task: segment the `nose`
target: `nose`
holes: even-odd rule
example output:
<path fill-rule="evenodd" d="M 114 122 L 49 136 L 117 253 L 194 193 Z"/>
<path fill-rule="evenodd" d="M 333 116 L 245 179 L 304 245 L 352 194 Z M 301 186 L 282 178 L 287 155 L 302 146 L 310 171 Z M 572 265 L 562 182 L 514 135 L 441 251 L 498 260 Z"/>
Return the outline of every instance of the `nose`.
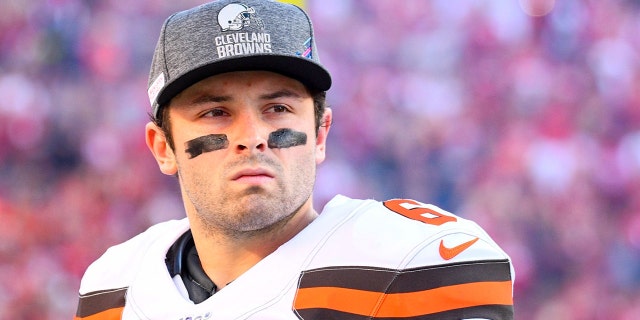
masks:
<path fill-rule="evenodd" d="M 233 136 L 234 139 L 230 142 L 238 153 L 246 152 L 251 153 L 256 151 L 263 152 L 267 149 L 267 133 L 260 121 L 256 116 L 248 114 L 238 118 L 235 133 Z"/>

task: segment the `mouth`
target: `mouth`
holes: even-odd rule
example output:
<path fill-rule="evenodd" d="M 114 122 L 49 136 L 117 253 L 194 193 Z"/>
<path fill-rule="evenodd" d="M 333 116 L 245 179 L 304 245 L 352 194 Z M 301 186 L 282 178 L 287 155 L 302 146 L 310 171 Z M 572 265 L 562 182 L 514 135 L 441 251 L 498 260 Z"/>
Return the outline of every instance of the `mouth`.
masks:
<path fill-rule="evenodd" d="M 252 184 L 259 184 L 267 182 L 275 178 L 274 174 L 269 171 L 265 169 L 257 168 L 259 169 L 244 169 L 239 171 L 232 175 L 231 180 L 236 182 L 240 182 Z"/>

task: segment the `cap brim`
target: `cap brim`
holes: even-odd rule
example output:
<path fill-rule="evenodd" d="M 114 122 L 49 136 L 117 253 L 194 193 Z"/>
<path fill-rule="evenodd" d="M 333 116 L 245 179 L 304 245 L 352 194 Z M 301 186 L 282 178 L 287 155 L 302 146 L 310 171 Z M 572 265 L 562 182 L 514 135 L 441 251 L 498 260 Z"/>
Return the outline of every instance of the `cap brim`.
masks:
<path fill-rule="evenodd" d="M 297 80 L 311 89 L 326 91 L 331 87 L 332 80 L 330 75 L 327 70 L 310 60 L 303 58 L 287 56 L 271 55 L 263 55 L 261 56 L 249 56 L 220 60 L 213 63 L 203 65 L 175 78 L 175 80 L 168 84 L 158 97 L 157 101 L 159 106 L 166 105 L 171 99 L 184 90 L 194 84 L 208 77 L 224 73 L 238 71 L 269 71 L 281 74 Z"/>

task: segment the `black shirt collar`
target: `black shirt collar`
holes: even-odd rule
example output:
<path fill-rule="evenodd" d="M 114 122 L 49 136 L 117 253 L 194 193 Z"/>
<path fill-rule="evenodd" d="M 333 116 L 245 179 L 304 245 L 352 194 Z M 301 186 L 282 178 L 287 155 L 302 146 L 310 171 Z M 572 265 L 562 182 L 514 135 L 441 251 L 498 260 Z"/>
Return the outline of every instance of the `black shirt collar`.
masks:
<path fill-rule="evenodd" d="M 214 294 L 217 290 L 216 286 L 210 278 L 206 274 L 202 267 L 195 245 L 191 231 L 189 230 L 176 240 L 176 241 L 170 248 L 167 253 L 165 261 L 168 270 L 172 278 L 179 274 L 183 282 L 189 295 L 190 300 L 197 304 L 204 301 Z"/>

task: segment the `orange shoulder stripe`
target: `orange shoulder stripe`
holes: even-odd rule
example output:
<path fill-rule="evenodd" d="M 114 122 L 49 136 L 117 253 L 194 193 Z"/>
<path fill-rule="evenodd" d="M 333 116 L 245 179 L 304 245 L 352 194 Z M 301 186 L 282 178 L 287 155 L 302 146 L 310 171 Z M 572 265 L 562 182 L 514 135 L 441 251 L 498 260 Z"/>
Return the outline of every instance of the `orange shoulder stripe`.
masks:
<path fill-rule="evenodd" d="M 361 315 L 369 315 L 381 298 L 383 294 L 379 292 L 357 290 L 353 289 L 334 287 L 314 287 L 310 288 L 302 288 L 298 290 L 294 303 L 295 310 L 299 310 L 317 308 L 329 309 Z"/>
<path fill-rule="evenodd" d="M 299 289 L 294 307 L 298 310 L 317 308 L 328 309 L 366 316 L 387 317 L 408 317 L 424 315 L 457 309 L 486 305 L 513 305 L 511 292 L 512 286 L 511 281 L 502 281 L 500 282 L 479 282 L 454 285 L 416 292 L 386 294 L 378 292 L 366 291 L 334 287 L 316 287 Z"/>
<path fill-rule="evenodd" d="M 74 320 L 118 320 L 122 319 L 122 315 L 124 307 L 117 307 L 119 308 L 114 308 L 110 309 L 91 315 L 84 317 L 80 317 L 78 316 L 74 317 Z"/>
<path fill-rule="evenodd" d="M 513 305 L 511 280 L 501 282 L 479 282 L 454 285 L 418 292 L 391 294 L 385 296 L 385 299 L 375 315 L 379 317 L 407 317 L 434 313 L 458 309 L 487 305 Z"/>

